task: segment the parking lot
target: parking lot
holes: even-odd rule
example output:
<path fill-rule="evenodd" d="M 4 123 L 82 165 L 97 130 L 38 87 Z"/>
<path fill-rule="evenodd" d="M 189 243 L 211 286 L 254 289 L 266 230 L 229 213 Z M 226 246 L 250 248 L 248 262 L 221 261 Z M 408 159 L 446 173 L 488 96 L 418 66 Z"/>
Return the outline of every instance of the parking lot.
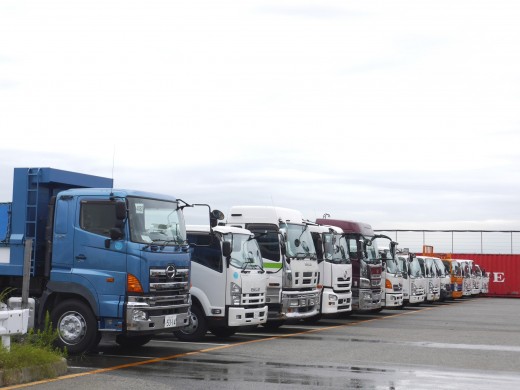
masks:
<path fill-rule="evenodd" d="M 181 342 L 168 334 L 162 334 L 140 349 L 125 350 L 110 342 L 102 341 L 95 353 L 69 358 L 69 373 L 55 380 L 30 385 L 42 389 L 142 388 L 167 389 L 297 389 L 305 388 L 341 389 L 519 389 L 520 378 L 520 299 L 471 298 L 399 310 L 385 310 L 378 314 L 354 315 L 344 318 L 324 319 L 312 325 L 298 323 L 284 326 L 274 331 L 263 328 L 246 329 L 229 339 L 220 339 L 208 334 L 204 342 L 194 343 Z"/>

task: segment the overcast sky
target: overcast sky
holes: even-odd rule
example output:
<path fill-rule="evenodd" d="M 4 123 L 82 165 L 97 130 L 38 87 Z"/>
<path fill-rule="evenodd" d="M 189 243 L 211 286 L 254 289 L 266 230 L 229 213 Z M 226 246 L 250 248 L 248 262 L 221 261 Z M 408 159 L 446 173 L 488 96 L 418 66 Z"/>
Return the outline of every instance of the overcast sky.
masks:
<path fill-rule="evenodd" d="M 113 177 L 117 186 L 171 194 L 190 202 L 204 202 L 227 213 L 232 205 L 272 205 L 300 209 L 309 220 L 328 213 L 334 218 L 361 220 L 378 229 L 520 229 L 520 2 L 515 0 L 291 1 L 125 1 L 44 1 L 0 0 L 0 201 L 11 201 L 13 167 L 45 166 Z"/>

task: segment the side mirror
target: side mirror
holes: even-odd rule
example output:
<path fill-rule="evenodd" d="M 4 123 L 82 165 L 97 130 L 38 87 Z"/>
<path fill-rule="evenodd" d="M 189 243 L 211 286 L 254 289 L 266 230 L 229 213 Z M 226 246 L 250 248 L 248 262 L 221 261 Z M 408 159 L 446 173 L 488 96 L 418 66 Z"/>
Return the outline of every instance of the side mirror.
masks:
<path fill-rule="evenodd" d="M 119 240 L 123 238 L 123 233 L 121 229 L 117 227 L 115 227 L 110 229 L 110 239 L 113 240 Z"/>
<path fill-rule="evenodd" d="M 115 203 L 116 215 L 116 219 L 118 220 L 122 220 L 126 219 L 127 213 L 126 206 L 125 202 L 119 201 Z"/>
<path fill-rule="evenodd" d="M 393 241 L 391 241 L 390 246 L 390 251 L 392 258 L 394 258 L 395 260 L 396 254 L 396 247 L 398 244 L 397 242 Z"/>
<path fill-rule="evenodd" d="M 223 220 L 225 218 L 224 213 L 223 213 L 219 210 L 212 210 L 210 214 L 210 225 L 211 227 L 215 227 L 218 225 L 218 221 L 221 220 Z"/>
<path fill-rule="evenodd" d="M 222 244 L 222 248 L 223 256 L 226 258 L 230 257 L 232 252 L 231 243 L 232 242 L 226 241 L 225 240 Z"/>
<path fill-rule="evenodd" d="M 109 232 L 110 238 L 105 240 L 105 248 L 107 249 L 111 248 L 110 247 L 111 240 L 121 240 L 123 237 L 123 230 L 117 227 L 112 227 Z"/>

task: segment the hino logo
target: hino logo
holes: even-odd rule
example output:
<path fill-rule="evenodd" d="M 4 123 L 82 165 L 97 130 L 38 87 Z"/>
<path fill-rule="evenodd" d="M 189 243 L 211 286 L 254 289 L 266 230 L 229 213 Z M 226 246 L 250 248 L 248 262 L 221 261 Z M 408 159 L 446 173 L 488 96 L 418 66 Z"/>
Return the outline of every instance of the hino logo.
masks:
<path fill-rule="evenodd" d="M 166 268 L 165 273 L 167 278 L 170 279 L 174 279 L 176 275 L 176 267 L 173 265 L 168 265 Z"/>
<path fill-rule="evenodd" d="M 251 292 L 259 292 L 260 290 L 260 288 L 251 288 Z"/>

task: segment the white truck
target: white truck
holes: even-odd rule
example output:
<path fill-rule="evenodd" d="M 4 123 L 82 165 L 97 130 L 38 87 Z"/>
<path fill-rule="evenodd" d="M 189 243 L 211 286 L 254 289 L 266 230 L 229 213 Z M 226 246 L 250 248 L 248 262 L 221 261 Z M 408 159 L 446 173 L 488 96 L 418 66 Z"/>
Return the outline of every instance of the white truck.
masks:
<path fill-rule="evenodd" d="M 440 279 L 440 301 L 444 301 L 452 298 L 451 277 L 450 270 L 446 268 L 445 264 L 443 263 L 442 259 L 436 257 L 432 257 L 434 262 L 437 270 L 437 273 Z"/>
<path fill-rule="evenodd" d="M 382 244 L 378 244 L 377 248 L 382 262 L 382 285 L 384 282 L 384 287 L 382 290 L 381 304 L 382 308 L 398 308 L 403 306 L 404 295 L 403 290 L 404 282 L 404 278 L 396 258 L 396 243 L 392 241 L 388 236 L 378 235 L 374 237 L 380 240 L 382 239 L 386 239 L 390 240 L 390 246 L 385 246 Z"/>
<path fill-rule="evenodd" d="M 254 233 L 259 244 L 263 260 L 263 268 L 267 271 L 268 284 L 266 292 L 266 302 L 268 306 L 268 317 L 265 326 L 269 328 L 276 328 L 282 325 L 286 320 L 299 320 L 315 316 L 319 313 L 321 288 L 318 288 L 319 270 L 315 249 L 309 226 L 299 211 L 293 209 L 271 206 L 232 206 L 225 225 L 247 229 Z"/>
<path fill-rule="evenodd" d="M 473 276 L 471 271 L 472 269 L 473 261 L 465 259 L 456 259 L 461 265 L 463 276 L 463 297 L 469 297 L 472 295 L 473 285 Z"/>
<path fill-rule="evenodd" d="M 427 284 L 426 297 L 426 302 L 432 303 L 440 300 L 440 278 L 437 273 L 433 258 L 426 256 L 416 256 L 419 262 L 428 282 Z"/>
<path fill-rule="evenodd" d="M 345 313 L 350 313 L 352 310 L 352 265 L 350 261 L 347 241 L 342 229 L 334 226 L 314 225 L 310 225 L 309 229 L 311 233 L 316 250 L 319 267 L 320 277 L 319 283 L 322 287 L 320 314 L 315 318 L 318 319 L 324 315 L 331 315 Z"/>
<path fill-rule="evenodd" d="M 479 265 L 475 263 L 473 263 L 472 271 L 473 277 L 473 281 L 472 296 L 476 296 L 480 295 L 482 287 L 482 273 Z"/>
<path fill-rule="evenodd" d="M 226 226 L 217 226 L 213 228 L 211 234 L 209 226 L 193 226 L 187 225 L 187 237 L 191 247 L 191 280 L 192 286 L 190 292 L 192 300 L 191 312 L 189 325 L 174 332 L 177 338 L 184 341 L 198 341 L 205 337 L 208 330 L 218 337 L 228 337 L 232 335 L 242 326 L 255 326 L 265 323 L 267 319 L 266 291 L 267 275 L 264 271 L 260 249 L 253 233 L 245 229 Z"/>
<path fill-rule="evenodd" d="M 404 281 L 403 290 L 403 305 L 417 306 L 424 302 L 426 298 L 427 281 L 419 262 L 415 255 L 415 254 L 407 252 L 400 252 L 397 256 L 400 268 L 403 272 Z"/>

